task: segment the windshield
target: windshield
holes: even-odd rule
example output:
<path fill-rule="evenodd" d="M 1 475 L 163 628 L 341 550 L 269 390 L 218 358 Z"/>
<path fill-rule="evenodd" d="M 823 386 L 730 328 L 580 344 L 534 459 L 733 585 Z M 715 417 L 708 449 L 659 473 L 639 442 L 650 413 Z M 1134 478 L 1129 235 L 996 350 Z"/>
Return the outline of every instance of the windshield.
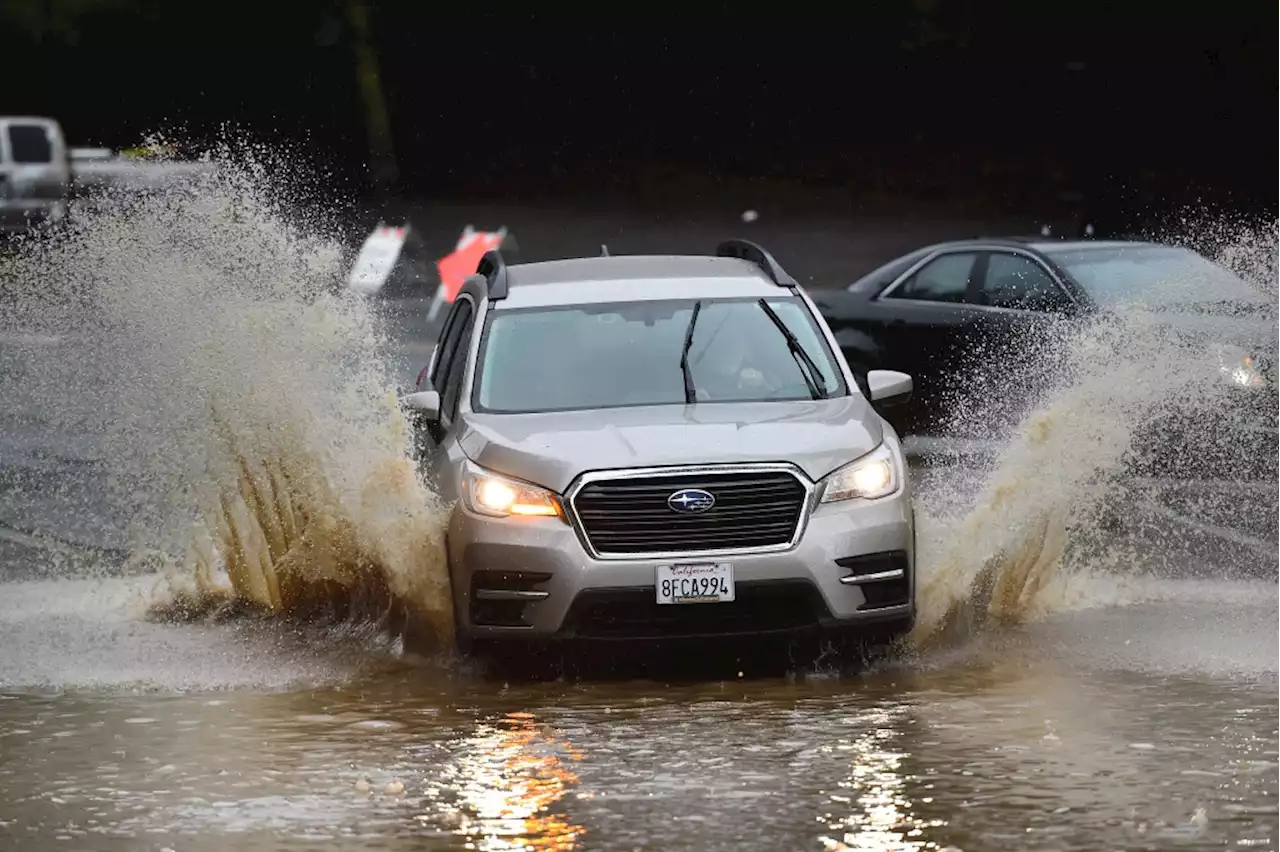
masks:
<path fill-rule="evenodd" d="M 482 343 L 473 404 L 477 411 L 525 413 L 649 405 L 685 405 L 686 393 L 681 358 L 696 299 L 492 311 Z M 729 402 L 807 400 L 814 398 L 802 362 L 790 351 L 787 339 L 756 300 L 702 300 L 688 351 L 687 364 L 696 402 Z M 766 300 L 815 363 L 828 396 L 843 396 L 846 388 L 830 351 L 803 303 L 795 297 Z"/>
<path fill-rule="evenodd" d="M 1265 299 L 1234 273 L 1188 249 L 1160 246 L 1127 246 L 1118 248 L 1083 248 L 1051 254 L 1100 306 L 1109 308 L 1128 302 L 1156 309 L 1176 309 L 1223 302 L 1232 303 L 1261 304 Z"/>

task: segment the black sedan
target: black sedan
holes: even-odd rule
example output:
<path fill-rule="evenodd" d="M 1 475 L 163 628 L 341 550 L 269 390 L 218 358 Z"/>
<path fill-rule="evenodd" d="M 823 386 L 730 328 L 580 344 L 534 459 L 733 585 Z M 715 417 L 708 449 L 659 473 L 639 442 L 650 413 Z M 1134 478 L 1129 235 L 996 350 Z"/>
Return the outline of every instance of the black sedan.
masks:
<path fill-rule="evenodd" d="M 1197 337 L 1225 352 L 1224 378 L 1241 387 L 1242 414 L 1232 414 L 1232 422 L 1261 428 L 1264 443 L 1275 445 L 1276 385 L 1274 375 L 1277 334 L 1275 302 L 1229 270 L 1186 248 L 1146 242 L 1001 238 L 966 240 L 926 246 L 887 263 L 842 290 L 813 290 L 811 296 L 832 328 L 855 374 L 878 368 L 902 370 L 913 375 L 916 391 L 907 409 L 886 413 L 903 434 L 990 437 L 1001 426 L 1011 425 L 1025 412 L 1054 369 L 1052 349 L 1037 342 L 1063 340 L 1084 323 L 1099 320 L 1123 304 L 1139 304 L 1172 333 Z"/>

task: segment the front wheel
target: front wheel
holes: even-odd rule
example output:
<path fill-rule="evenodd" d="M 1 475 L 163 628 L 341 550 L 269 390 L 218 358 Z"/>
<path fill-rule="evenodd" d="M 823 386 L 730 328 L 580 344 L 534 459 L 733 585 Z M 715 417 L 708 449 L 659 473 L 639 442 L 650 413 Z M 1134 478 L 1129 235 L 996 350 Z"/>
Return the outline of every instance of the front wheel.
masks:
<path fill-rule="evenodd" d="M 563 651 L 556 644 L 504 639 L 472 639 L 459 636 L 458 646 L 460 654 L 478 667 L 484 676 L 491 679 L 541 681 L 557 678 L 563 673 Z"/>
<path fill-rule="evenodd" d="M 828 635 L 828 639 L 838 652 L 843 666 L 858 669 L 898 652 L 915 626 L 915 613 L 908 616 L 864 626 L 837 629 Z"/>

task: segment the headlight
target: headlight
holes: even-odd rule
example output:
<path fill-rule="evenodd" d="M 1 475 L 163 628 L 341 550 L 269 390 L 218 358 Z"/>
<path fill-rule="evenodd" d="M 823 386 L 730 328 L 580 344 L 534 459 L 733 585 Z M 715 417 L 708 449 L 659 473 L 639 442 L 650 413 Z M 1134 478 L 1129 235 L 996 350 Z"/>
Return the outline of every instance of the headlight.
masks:
<path fill-rule="evenodd" d="M 1234 384 L 1243 387 L 1258 387 L 1264 384 L 1264 379 L 1254 357 L 1243 350 L 1236 347 L 1223 347 L 1218 350 L 1219 368 L 1222 375 Z"/>
<path fill-rule="evenodd" d="M 882 443 L 875 450 L 829 474 L 823 482 L 821 503 L 839 502 L 856 498 L 873 499 L 886 496 L 895 492 L 900 484 L 897 465 L 888 446 Z"/>
<path fill-rule="evenodd" d="M 469 508 L 477 513 L 494 517 L 522 516 L 531 517 L 563 517 L 558 499 L 554 493 L 540 487 L 503 477 L 485 470 L 471 463 L 466 463 L 463 473 L 463 493 Z"/>

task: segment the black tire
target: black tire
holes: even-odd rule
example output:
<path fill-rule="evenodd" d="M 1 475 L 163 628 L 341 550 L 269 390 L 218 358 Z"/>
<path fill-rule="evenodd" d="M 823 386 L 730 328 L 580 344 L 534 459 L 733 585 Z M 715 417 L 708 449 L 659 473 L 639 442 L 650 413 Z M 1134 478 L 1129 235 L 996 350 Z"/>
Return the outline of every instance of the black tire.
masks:
<path fill-rule="evenodd" d="M 465 639 L 460 636 L 458 643 L 459 651 L 476 664 L 487 677 L 501 679 L 531 680 L 535 681 L 553 679 L 559 676 L 563 666 L 562 656 L 556 646 L 522 640 L 488 639 Z"/>
<path fill-rule="evenodd" d="M 914 629 L 916 622 L 915 612 L 908 616 L 868 626 L 863 634 L 865 646 L 876 650 L 886 650 L 900 643 Z"/>
<path fill-rule="evenodd" d="M 853 627 L 836 631 L 828 636 L 838 650 L 844 663 L 853 666 L 863 665 L 876 659 L 892 655 L 915 627 L 916 617 L 914 612 L 908 616 L 861 627 Z"/>

